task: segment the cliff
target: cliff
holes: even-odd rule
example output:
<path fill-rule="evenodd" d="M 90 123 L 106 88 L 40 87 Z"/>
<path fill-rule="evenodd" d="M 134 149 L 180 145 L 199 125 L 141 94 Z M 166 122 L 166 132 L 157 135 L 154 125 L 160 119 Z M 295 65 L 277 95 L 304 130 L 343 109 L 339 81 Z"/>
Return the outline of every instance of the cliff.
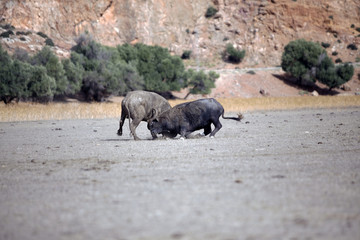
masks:
<path fill-rule="evenodd" d="M 192 50 L 193 64 L 205 64 L 205 67 L 217 66 L 226 67 L 221 58 L 221 53 L 228 42 L 238 48 L 246 50 L 246 56 L 241 66 L 270 66 L 279 65 L 284 47 L 289 41 L 300 38 L 315 41 L 329 43 L 328 54 L 335 52 L 339 53 L 335 58 L 340 58 L 344 61 L 354 61 L 359 55 L 359 50 L 353 51 L 347 49 L 347 45 L 351 43 L 356 44 L 359 48 L 360 38 L 356 28 L 360 26 L 360 0 L 241 0 L 140 0 L 80 0 L 74 1 L 46 0 L 1 0 L 0 5 L 0 24 L 12 24 L 17 30 L 43 32 L 52 39 L 57 47 L 58 52 L 66 53 L 74 43 L 74 38 L 81 33 L 87 31 L 91 33 L 95 39 L 103 44 L 113 46 L 118 44 L 139 42 L 166 47 L 175 54 L 181 55 L 184 50 Z M 215 16 L 206 19 L 205 12 L 209 6 L 214 6 L 218 11 Z M 13 44 L 22 43 L 15 39 L 6 40 L 2 39 L 2 43 L 9 49 L 14 49 Z M 27 45 L 42 44 L 41 39 L 34 41 L 34 33 L 33 38 L 29 37 Z M 6 31 L 0 27 L 0 32 Z"/>

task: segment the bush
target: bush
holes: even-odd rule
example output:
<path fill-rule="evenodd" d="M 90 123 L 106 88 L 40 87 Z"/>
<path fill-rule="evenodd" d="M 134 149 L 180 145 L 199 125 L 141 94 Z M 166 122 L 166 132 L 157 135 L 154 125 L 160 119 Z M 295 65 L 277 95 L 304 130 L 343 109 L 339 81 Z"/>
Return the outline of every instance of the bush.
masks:
<path fill-rule="evenodd" d="M 341 65 L 336 67 L 333 66 L 333 64 L 325 64 L 320 66 L 317 76 L 318 80 L 329 87 L 330 91 L 333 88 L 338 87 L 350 80 L 354 73 L 354 69 L 352 65 L 346 63 L 345 65 Z"/>
<path fill-rule="evenodd" d="M 212 6 L 208 7 L 206 12 L 205 15 L 206 18 L 210 18 L 214 16 L 218 11 L 217 9 Z"/>
<path fill-rule="evenodd" d="M 90 35 L 86 34 L 83 34 L 76 40 L 77 44 L 72 49 L 71 60 L 73 64 L 81 66 L 84 72 L 81 91 L 85 96 L 88 101 L 102 101 L 111 95 L 122 95 L 131 90 L 140 89 L 144 89 L 144 82 L 143 78 L 139 73 L 137 69 L 138 57 L 138 50 L 129 44 L 125 44 L 116 48 L 109 47 L 105 47 L 94 41 Z"/>
<path fill-rule="evenodd" d="M 356 45 L 354 44 L 349 44 L 347 47 L 347 49 L 353 50 L 357 50 L 358 49 Z"/>
<path fill-rule="evenodd" d="M 285 48 L 285 50 L 282 56 L 282 69 L 298 79 L 300 84 L 302 80 L 315 82 L 316 79 L 328 86 L 330 89 L 337 87 L 346 82 L 353 76 L 353 66 L 348 64 L 342 65 L 336 67 L 332 61 L 321 47 L 319 44 L 300 39 L 290 42 Z"/>
<path fill-rule="evenodd" d="M 332 53 L 333 56 L 337 56 L 338 54 L 339 53 L 335 51 L 333 52 Z"/>
<path fill-rule="evenodd" d="M 38 35 L 45 39 L 49 38 L 48 37 L 47 35 L 42 32 L 37 32 Z"/>
<path fill-rule="evenodd" d="M 226 45 L 226 49 L 224 53 L 224 58 L 231 62 L 236 63 L 238 63 L 242 61 L 245 56 L 245 50 L 241 50 L 241 51 L 234 48 L 232 44 L 231 45 L 230 43 Z"/>
<path fill-rule="evenodd" d="M 52 40 L 53 39 L 48 38 L 45 40 L 45 44 L 48 46 L 55 46 Z"/>
<path fill-rule="evenodd" d="M 342 63 L 342 60 L 339 58 L 338 57 L 335 61 L 335 63 Z"/>
<path fill-rule="evenodd" d="M 10 24 L 6 24 L 4 25 L 0 25 L 0 27 L 4 28 L 3 29 L 9 30 L 13 30 L 16 28 Z"/>
<path fill-rule="evenodd" d="M 325 50 L 317 43 L 305 41 L 303 38 L 298 40 L 292 41 L 286 46 L 282 55 L 282 59 L 281 66 L 284 71 L 290 74 L 294 77 L 298 79 L 298 83 L 302 83 L 304 81 L 309 81 L 316 82 L 314 70 L 321 60 L 325 58 L 326 54 Z"/>
<path fill-rule="evenodd" d="M 88 101 L 99 101 L 99 102 L 103 101 L 109 96 L 104 85 L 104 79 L 98 72 L 94 71 L 86 71 L 84 75 L 81 91 L 85 95 L 85 99 Z"/>
<path fill-rule="evenodd" d="M 47 75 L 47 71 L 45 67 L 43 66 L 33 66 L 33 71 L 28 84 L 27 85 L 29 93 L 29 95 L 33 101 L 44 102 L 48 102 L 53 100 L 54 92 L 56 88 L 56 84 L 55 79 Z"/>
<path fill-rule="evenodd" d="M 15 59 L 16 59 L 23 62 L 28 62 L 30 58 L 29 59 L 29 55 L 27 51 L 21 48 L 19 48 L 17 47 L 14 52 L 12 58 Z"/>
<path fill-rule="evenodd" d="M 327 48 L 331 46 L 329 45 L 331 44 L 322 42 L 321 45 L 322 47 Z"/>
<path fill-rule="evenodd" d="M 190 59 L 190 58 L 192 51 L 188 50 L 185 50 L 182 55 L 181 58 L 184 59 Z"/>
<path fill-rule="evenodd" d="M 168 91 L 179 90 L 185 86 L 186 81 L 185 72 L 185 68 L 183 63 L 180 57 L 176 56 L 171 56 L 168 49 L 157 46 L 149 46 L 142 44 L 135 44 L 134 46 L 136 54 L 136 58 L 135 63 L 138 73 L 144 78 L 145 86 L 145 90 L 152 91 L 164 92 Z"/>
<path fill-rule="evenodd" d="M 9 35 L 14 35 L 14 32 L 11 30 L 9 30 L 0 34 L 0 37 L 4 38 L 8 38 L 11 36 Z"/>
<path fill-rule="evenodd" d="M 34 55 L 30 61 L 33 65 L 38 65 L 43 66 L 46 68 L 46 72 L 48 76 L 52 77 L 55 81 L 55 89 L 54 94 L 57 95 L 61 95 L 65 94 L 69 84 L 67 79 L 65 73 L 63 66 L 61 62 L 58 58 L 51 50 L 49 47 L 45 46 L 42 50 L 35 55 Z"/>
<path fill-rule="evenodd" d="M 66 79 L 67 77 L 68 83 L 67 87 L 65 90 L 65 94 L 74 94 L 78 93 L 81 89 L 82 82 L 84 73 L 84 69 L 81 64 L 77 63 L 75 64 L 70 60 L 72 59 L 64 59 L 63 58 L 62 63 L 65 73 Z"/>
<path fill-rule="evenodd" d="M 219 76 L 218 74 L 212 71 L 210 71 L 208 75 L 203 71 L 195 71 L 191 69 L 189 69 L 188 74 L 189 74 L 189 78 L 188 85 L 190 88 L 189 92 L 185 98 L 186 98 L 191 94 L 207 94 L 211 93 L 211 89 L 215 87 L 215 80 L 220 77 Z"/>

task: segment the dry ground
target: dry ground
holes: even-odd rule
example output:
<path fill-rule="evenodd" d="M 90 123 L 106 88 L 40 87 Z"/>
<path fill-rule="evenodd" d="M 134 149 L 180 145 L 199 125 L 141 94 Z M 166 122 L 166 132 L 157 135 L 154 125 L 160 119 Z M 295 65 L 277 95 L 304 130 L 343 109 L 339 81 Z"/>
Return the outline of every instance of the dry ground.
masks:
<path fill-rule="evenodd" d="M 138 129 L 138 136 L 146 140 L 135 141 L 130 137 L 126 121 L 123 138 L 116 135 L 118 122 L 116 118 L 100 119 L 33 121 L 0 123 L 0 239 L 155 239 L 324 239 L 360 239 L 360 233 L 360 137 L 360 108 L 351 108 L 280 111 L 257 111 L 247 113 L 243 122 L 222 120 L 223 126 L 214 139 L 198 138 L 183 140 L 147 140 L 151 137 L 143 122 Z"/>

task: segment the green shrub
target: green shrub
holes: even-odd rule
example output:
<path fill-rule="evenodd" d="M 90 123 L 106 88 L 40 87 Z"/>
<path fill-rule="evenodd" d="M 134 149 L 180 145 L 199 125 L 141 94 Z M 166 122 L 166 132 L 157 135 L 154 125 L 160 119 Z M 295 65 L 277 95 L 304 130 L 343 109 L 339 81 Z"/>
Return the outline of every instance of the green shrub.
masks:
<path fill-rule="evenodd" d="M 27 85 L 29 93 L 29 97 L 34 101 L 43 102 L 48 102 L 53 100 L 54 92 L 56 88 L 56 84 L 55 79 L 47 75 L 47 71 L 45 67 L 43 66 L 33 66 L 33 72 L 30 79 L 28 84 Z"/>
<path fill-rule="evenodd" d="M 49 38 L 48 37 L 47 35 L 42 32 L 37 32 L 38 35 L 45 39 Z"/>
<path fill-rule="evenodd" d="M 65 72 L 65 75 L 68 81 L 68 85 L 65 90 L 65 94 L 75 94 L 79 92 L 81 88 L 84 73 L 84 69 L 81 64 L 77 63 L 75 64 L 70 60 L 72 59 L 64 59 L 60 62 L 62 62 L 63 68 Z"/>
<path fill-rule="evenodd" d="M 326 85 L 330 88 L 330 90 L 333 88 L 338 87 L 350 80 L 354 73 L 354 69 L 352 65 L 346 63 L 345 65 L 340 65 L 336 67 L 331 63 L 332 64 L 321 64 L 318 71 L 317 72 L 317 77 L 319 81 Z"/>
<path fill-rule="evenodd" d="M 338 57 L 335 61 L 335 63 L 342 63 L 342 60 L 339 58 Z"/>
<path fill-rule="evenodd" d="M 338 54 L 339 53 L 335 51 L 333 52 L 332 53 L 333 56 L 337 56 Z"/>
<path fill-rule="evenodd" d="M 230 43 L 226 45 L 225 53 L 224 54 L 224 58 L 231 62 L 236 63 L 238 63 L 242 61 L 245 56 L 245 50 L 238 50 L 234 48 L 232 44 L 230 44 Z"/>
<path fill-rule="evenodd" d="M 206 12 L 205 15 L 206 18 L 210 18 L 214 16 L 218 11 L 217 9 L 212 6 L 208 7 Z"/>
<path fill-rule="evenodd" d="M 356 31 L 360 32 L 360 27 L 358 27 L 357 26 Z"/>
<path fill-rule="evenodd" d="M 347 49 L 353 50 L 357 50 L 358 49 L 356 45 L 354 44 L 349 44 L 347 47 Z"/>
<path fill-rule="evenodd" d="M 144 78 L 145 86 L 145 90 L 162 92 L 169 91 L 179 90 L 183 87 L 186 82 L 185 73 L 185 68 L 183 63 L 180 57 L 176 56 L 171 56 L 168 49 L 157 46 L 149 46 L 142 44 L 135 44 L 134 46 L 137 58 L 135 63 L 138 73 Z"/>
<path fill-rule="evenodd" d="M 10 24 L 6 24 L 4 25 L 0 25 L 0 27 L 4 28 L 3 29 L 9 30 L 13 30 L 16 28 Z"/>
<path fill-rule="evenodd" d="M 285 46 L 284 52 L 282 56 L 282 69 L 286 72 L 297 78 L 301 84 L 301 80 L 310 81 L 314 82 L 318 80 L 326 85 L 331 89 L 337 87 L 346 82 L 353 76 L 353 66 L 348 64 L 342 65 L 336 67 L 332 61 L 321 47 L 319 44 L 300 39 L 291 42 Z"/>
<path fill-rule="evenodd" d="M 184 59 L 190 59 L 190 58 L 192 51 L 190 50 L 185 50 L 182 55 L 181 58 Z"/>
<path fill-rule="evenodd" d="M 46 46 L 40 51 L 34 55 L 30 61 L 33 65 L 38 65 L 43 66 L 46 68 L 46 72 L 48 76 L 52 77 L 55 81 L 55 87 L 54 94 L 57 95 L 62 95 L 66 93 L 66 89 L 68 88 L 68 80 L 67 80 L 63 66 L 61 62 L 58 58 L 51 50 L 48 46 Z"/>
<path fill-rule="evenodd" d="M 331 44 L 322 42 L 321 45 L 322 47 L 327 48 L 331 46 L 329 45 Z"/>
<path fill-rule="evenodd" d="M 11 30 L 9 30 L 0 34 L 0 37 L 4 38 L 8 38 L 11 36 L 9 35 L 14 35 L 14 32 Z"/>
<path fill-rule="evenodd" d="M 203 70 L 199 71 L 194 71 L 193 69 L 189 69 L 188 74 L 189 81 L 188 82 L 188 86 L 190 87 L 189 92 L 185 98 L 186 98 L 191 94 L 207 94 L 211 93 L 211 89 L 215 87 L 215 80 L 220 77 L 219 76 L 218 74 L 212 71 L 210 71 L 207 75 Z"/>
<path fill-rule="evenodd" d="M 317 43 L 307 41 L 303 39 L 292 41 L 287 45 L 285 46 L 284 51 L 282 55 L 282 59 L 281 66 L 284 71 L 290 74 L 294 77 L 298 79 L 298 83 L 302 83 L 304 81 L 310 81 L 315 82 L 315 73 L 311 70 L 318 65 L 320 58 L 324 58 L 326 54 L 325 50 Z"/>
<path fill-rule="evenodd" d="M 48 38 L 45 40 L 45 44 L 48 46 L 54 46 L 54 44 L 52 40 L 53 39 Z"/>

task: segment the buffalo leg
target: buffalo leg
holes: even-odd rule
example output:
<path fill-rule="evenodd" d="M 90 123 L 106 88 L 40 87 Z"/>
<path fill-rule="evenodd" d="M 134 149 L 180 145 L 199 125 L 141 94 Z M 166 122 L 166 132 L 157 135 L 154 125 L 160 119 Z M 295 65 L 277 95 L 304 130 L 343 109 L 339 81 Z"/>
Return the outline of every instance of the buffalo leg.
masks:
<path fill-rule="evenodd" d="M 213 123 L 215 125 L 215 129 L 211 132 L 210 137 L 214 137 L 217 132 L 222 128 L 222 125 L 218 119 L 217 121 Z"/>
<path fill-rule="evenodd" d="M 138 125 L 139 125 L 141 121 L 136 119 L 133 119 L 130 124 L 130 129 L 131 133 L 133 136 L 135 140 L 139 140 L 141 139 L 137 137 L 136 133 L 136 129 Z"/>
<path fill-rule="evenodd" d="M 206 136 L 211 133 L 211 122 L 210 124 L 204 127 L 204 135 Z"/>
<path fill-rule="evenodd" d="M 122 128 L 126 117 L 126 113 L 125 115 L 122 111 L 119 123 L 119 128 L 117 134 L 120 136 L 122 136 Z M 130 122 L 130 119 L 129 120 Z"/>

